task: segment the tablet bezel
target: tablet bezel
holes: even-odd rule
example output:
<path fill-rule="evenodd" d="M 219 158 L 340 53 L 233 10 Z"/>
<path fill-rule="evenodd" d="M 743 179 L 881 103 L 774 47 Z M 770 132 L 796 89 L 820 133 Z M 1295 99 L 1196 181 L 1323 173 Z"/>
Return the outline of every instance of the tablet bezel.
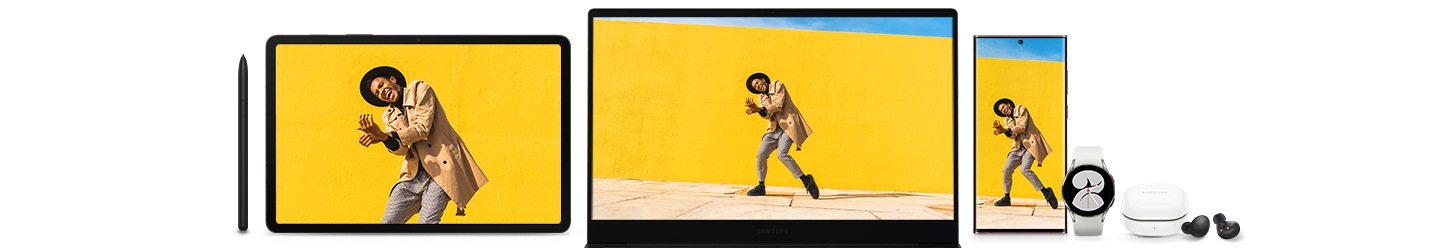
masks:
<path fill-rule="evenodd" d="M 267 40 L 266 75 L 267 94 L 266 99 L 266 148 L 267 176 L 266 189 L 267 227 L 273 232 L 281 233 L 288 232 L 432 232 L 521 233 L 564 232 L 570 227 L 570 149 L 570 45 L 567 37 L 555 35 L 356 35 L 276 35 Z M 464 44 L 487 45 L 524 44 L 547 44 L 560 46 L 561 100 L 561 129 L 560 222 L 553 224 L 450 224 L 428 225 L 406 224 L 281 224 L 276 222 L 275 195 L 275 58 L 276 47 L 282 44 Z"/>

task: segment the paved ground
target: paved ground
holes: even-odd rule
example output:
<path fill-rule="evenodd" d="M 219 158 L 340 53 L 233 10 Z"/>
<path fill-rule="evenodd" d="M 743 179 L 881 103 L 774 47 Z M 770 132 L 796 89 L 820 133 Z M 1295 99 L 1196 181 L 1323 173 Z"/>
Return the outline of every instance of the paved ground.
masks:
<path fill-rule="evenodd" d="M 821 180 L 821 194 L 819 199 L 811 199 L 803 188 L 767 186 L 767 196 L 748 196 L 744 194 L 754 185 L 748 185 L 594 178 L 593 210 L 595 219 L 838 219 L 954 219 L 954 195 L 942 194 L 825 189 Z"/>
<path fill-rule="evenodd" d="M 1065 229 L 1065 221 L 1066 207 L 1062 201 L 1056 209 L 1051 209 L 1044 199 L 1032 198 L 1011 198 L 1012 205 L 1005 207 L 997 207 L 992 204 L 1001 197 L 989 196 L 977 196 L 975 201 L 976 221 L 976 227 L 982 229 L 1009 229 L 1013 228 L 1028 229 Z"/>

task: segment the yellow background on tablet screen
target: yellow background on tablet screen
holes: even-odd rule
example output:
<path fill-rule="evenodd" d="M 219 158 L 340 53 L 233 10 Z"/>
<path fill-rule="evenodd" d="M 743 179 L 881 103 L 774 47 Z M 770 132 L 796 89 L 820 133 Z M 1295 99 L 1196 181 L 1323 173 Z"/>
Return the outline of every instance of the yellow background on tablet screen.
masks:
<path fill-rule="evenodd" d="M 276 159 L 276 221 L 280 223 L 379 223 L 390 191 L 398 179 L 403 157 L 388 153 L 381 144 L 364 147 L 358 145 L 357 116 L 362 113 L 375 114 L 376 123 L 384 109 L 369 105 L 359 96 L 358 83 L 363 74 L 373 67 L 386 65 L 398 68 L 408 81 L 423 80 L 432 86 L 451 123 L 491 181 L 477 192 L 466 210 L 467 216 L 455 216 L 455 205 L 449 202 L 440 223 L 560 223 L 561 99 L 560 47 L 556 45 L 281 45 L 276 48 L 276 117 L 275 149 Z"/>

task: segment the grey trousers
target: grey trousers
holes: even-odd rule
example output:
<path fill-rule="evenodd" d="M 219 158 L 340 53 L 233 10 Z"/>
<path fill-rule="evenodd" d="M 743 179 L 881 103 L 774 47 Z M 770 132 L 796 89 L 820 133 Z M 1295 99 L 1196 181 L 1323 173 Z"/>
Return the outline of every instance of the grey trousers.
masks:
<path fill-rule="evenodd" d="M 765 181 L 768 168 L 767 161 L 772 151 L 779 150 L 777 157 L 789 170 L 794 178 L 799 178 L 804 175 L 801 169 L 788 152 L 792 144 L 791 139 L 779 128 L 776 129 L 763 135 L 757 157 L 757 163 L 758 177 L 759 181 Z"/>
<path fill-rule="evenodd" d="M 1034 157 L 1023 147 L 1009 153 L 1007 158 L 1002 177 L 1004 189 L 1004 193 L 1008 194 L 1011 193 L 1012 179 L 1012 174 L 1017 167 L 1021 169 L 1021 174 L 1025 176 L 1032 185 L 1036 191 L 1042 190 L 1044 186 L 1036 174 L 1030 169 L 1034 161 Z"/>
<path fill-rule="evenodd" d="M 392 189 L 388 201 L 387 206 L 382 218 L 381 224 L 404 224 L 413 216 L 418 213 L 420 224 L 438 224 L 450 198 L 425 170 L 421 169 L 412 180 L 397 183 Z"/>

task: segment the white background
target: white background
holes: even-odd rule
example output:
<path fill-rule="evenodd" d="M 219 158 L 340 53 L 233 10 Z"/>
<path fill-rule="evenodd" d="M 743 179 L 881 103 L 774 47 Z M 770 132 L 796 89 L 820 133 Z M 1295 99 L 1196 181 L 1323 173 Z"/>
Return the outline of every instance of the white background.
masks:
<path fill-rule="evenodd" d="M 1107 160 L 1121 187 L 1142 182 L 1169 182 L 1189 191 L 1192 214 L 1223 212 L 1244 226 L 1242 239 L 1225 241 L 1213 234 L 1199 240 L 1181 236 L 1147 239 L 1128 235 L 1113 214 L 1103 237 L 1085 238 L 1063 235 L 973 235 L 970 211 L 960 211 L 960 243 L 966 247 L 1152 246 L 1205 246 L 1400 245 L 1423 246 L 1436 222 L 1435 193 L 1437 123 L 1440 46 L 1435 45 L 1439 7 L 1419 2 L 1359 1 L 1342 3 L 1221 1 L 1085 3 L 1063 2 L 1010 3 L 859 1 L 777 3 L 773 1 L 712 1 L 701 3 L 658 1 L 583 1 L 564 3 L 530 0 L 445 2 L 411 1 L 312 3 L 300 1 L 237 1 L 233 3 L 10 1 L 0 10 L 0 101 L 6 105 L 0 127 L 0 163 L 5 166 L 0 236 L 5 246 L 111 246 L 119 244 L 167 247 L 404 247 L 408 246 L 581 247 L 586 241 L 586 174 L 587 10 L 596 7 L 937 7 L 958 9 L 960 117 L 970 116 L 971 34 L 1069 34 L 1070 145 L 1104 145 Z M 264 99 L 264 41 L 272 34 L 347 34 L 562 34 L 572 41 L 573 226 L 564 234 L 275 234 L 265 230 L 263 152 L 251 152 L 251 232 L 235 232 L 235 74 L 238 55 L 249 56 L 252 99 Z M 970 134 L 960 127 L 961 205 L 972 190 Z M 251 151 L 264 151 L 263 118 L 251 118 Z M 250 116 L 264 116 L 263 100 L 250 103 Z"/>

